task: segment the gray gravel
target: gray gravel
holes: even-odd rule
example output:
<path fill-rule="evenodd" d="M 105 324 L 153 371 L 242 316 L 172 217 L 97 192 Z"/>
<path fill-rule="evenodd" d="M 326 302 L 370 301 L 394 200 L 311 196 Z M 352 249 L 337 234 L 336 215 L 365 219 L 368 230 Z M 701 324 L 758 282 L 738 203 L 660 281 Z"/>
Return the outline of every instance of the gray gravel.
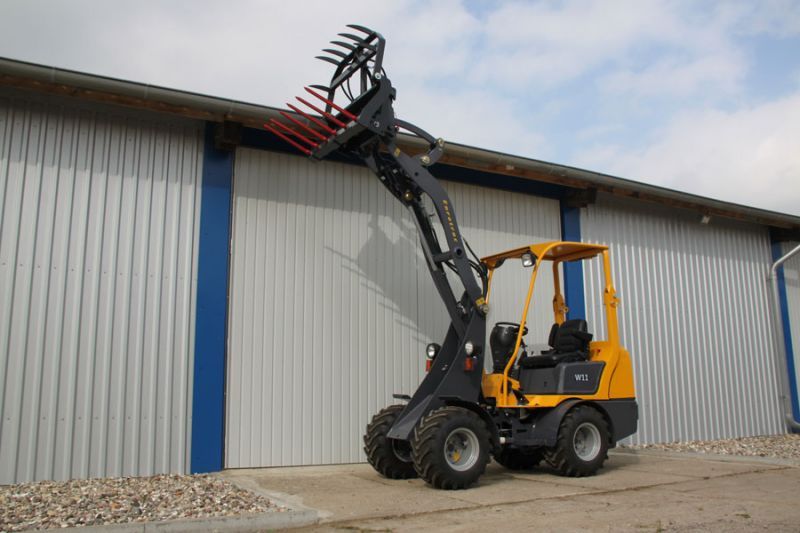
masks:
<path fill-rule="evenodd" d="M 208 475 L 161 475 L 152 477 L 106 478 L 60 482 L 45 482 L 0 486 L 0 531 L 19 531 L 23 530 L 170 520 L 185 518 L 202 518 L 285 511 L 265 498 L 234 486 L 230 482 Z"/>
<path fill-rule="evenodd" d="M 642 449 L 677 452 L 687 452 L 756 457 L 769 457 L 794 460 L 800 460 L 800 434 L 760 436 L 721 440 L 681 442 L 675 443 L 626 446 L 630 449 Z"/>

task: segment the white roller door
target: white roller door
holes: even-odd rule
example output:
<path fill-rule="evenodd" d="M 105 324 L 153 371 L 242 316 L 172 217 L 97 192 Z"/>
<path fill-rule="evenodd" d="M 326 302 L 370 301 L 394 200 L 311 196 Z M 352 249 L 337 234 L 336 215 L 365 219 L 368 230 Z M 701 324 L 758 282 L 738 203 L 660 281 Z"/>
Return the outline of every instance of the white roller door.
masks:
<path fill-rule="evenodd" d="M 194 309 L 203 125 L 141 112 L 131 112 L 64 99 L 30 96 L 0 90 L 0 414 L 0 484 L 40 480 L 187 472 L 191 429 L 191 373 L 194 349 Z"/>
<path fill-rule="evenodd" d="M 241 467 L 362 462 L 361 433 L 372 414 L 392 401 L 392 392 L 413 393 L 424 372 L 424 346 L 433 339 L 441 342 L 449 322 L 421 256 L 416 231 L 410 216 L 369 171 L 361 167 L 334 163 L 312 164 L 303 158 L 242 148 L 237 152 L 234 185 L 233 228 L 228 345 L 226 467 Z M 449 182 L 445 183 L 465 235 L 478 254 L 483 255 L 537 241 L 560 238 L 558 201 L 521 194 Z M 514 265 L 504 269 L 511 274 L 497 277 L 489 321 L 518 320 L 529 274 Z M 531 331 L 544 338 L 552 320 L 549 276 L 544 275 Z"/>

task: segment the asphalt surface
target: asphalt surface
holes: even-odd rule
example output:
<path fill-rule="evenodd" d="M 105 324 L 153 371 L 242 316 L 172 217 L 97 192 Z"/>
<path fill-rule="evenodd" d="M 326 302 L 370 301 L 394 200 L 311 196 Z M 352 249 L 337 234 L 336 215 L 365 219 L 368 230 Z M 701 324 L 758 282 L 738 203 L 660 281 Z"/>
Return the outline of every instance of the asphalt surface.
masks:
<path fill-rule="evenodd" d="M 229 470 L 222 476 L 249 488 L 280 496 L 291 503 L 317 510 L 320 522 L 303 530 L 312 531 L 492 531 L 496 530 L 577 531 L 800 531 L 800 462 L 666 453 L 640 452 L 614 452 L 598 475 L 588 478 L 562 478 L 543 468 L 524 473 L 508 471 L 493 463 L 475 487 L 460 491 L 435 490 L 419 480 L 390 480 L 382 478 L 366 464 L 332 466 Z"/>

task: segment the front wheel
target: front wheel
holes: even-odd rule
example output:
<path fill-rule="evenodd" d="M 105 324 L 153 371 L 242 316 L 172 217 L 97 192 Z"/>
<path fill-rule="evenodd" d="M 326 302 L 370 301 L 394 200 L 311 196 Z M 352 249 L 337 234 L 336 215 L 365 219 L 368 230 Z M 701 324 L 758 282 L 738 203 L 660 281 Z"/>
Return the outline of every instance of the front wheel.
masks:
<path fill-rule="evenodd" d="M 602 466 L 606 458 L 610 440 L 608 424 L 602 414 L 594 408 L 584 405 L 579 405 L 571 410 L 565 415 L 560 424 L 556 446 L 545 450 L 545 458 L 548 463 L 563 476 L 574 477 L 580 477 L 594 475 Z"/>
<path fill-rule="evenodd" d="M 376 414 L 368 425 L 364 437 L 364 448 L 368 461 L 377 472 L 390 479 L 409 479 L 417 476 L 411 457 L 411 450 L 409 442 L 388 438 L 387 434 L 404 408 L 404 405 L 392 405 L 385 408 Z"/>
<path fill-rule="evenodd" d="M 475 482 L 484 472 L 489 459 L 489 435 L 486 425 L 479 415 L 462 407 L 446 406 L 433 411 L 421 419 L 411 438 L 412 456 L 416 470 L 420 477 L 436 488 L 450 490 L 467 488 Z"/>

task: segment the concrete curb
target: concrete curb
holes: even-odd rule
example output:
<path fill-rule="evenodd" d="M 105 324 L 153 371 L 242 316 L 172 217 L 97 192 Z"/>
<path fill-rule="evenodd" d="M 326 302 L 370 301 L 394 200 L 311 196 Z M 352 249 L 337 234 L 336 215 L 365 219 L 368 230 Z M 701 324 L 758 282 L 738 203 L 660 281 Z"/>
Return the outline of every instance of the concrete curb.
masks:
<path fill-rule="evenodd" d="M 636 455 L 652 457 L 662 457 L 674 459 L 702 459 L 722 462 L 768 464 L 766 465 L 783 466 L 800 467 L 800 460 L 796 460 L 772 457 L 748 456 L 717 454 L 699 452 L 634 449 L 615 449 L 609 451 L 609 455 Z"/>
<path fill-rule="evenodd" d="M 81 526 L 77 527 L 42 530 L 47 532 L 66 531 L 73 531 L 83 533 L 99 533 L 103 532 L 122 533 L 135 533 L 156 532 L 184 533 L 200 531 L 221 532 L 237 532 L 285 529 L 310 525 L 318 521 L 318 514 L 305 511 L 286 510 L 288 511 L 234 516 L 191 519 L 183 519 L 167 521 L 118 524 L 110 524 L 99 526 Z"/>

